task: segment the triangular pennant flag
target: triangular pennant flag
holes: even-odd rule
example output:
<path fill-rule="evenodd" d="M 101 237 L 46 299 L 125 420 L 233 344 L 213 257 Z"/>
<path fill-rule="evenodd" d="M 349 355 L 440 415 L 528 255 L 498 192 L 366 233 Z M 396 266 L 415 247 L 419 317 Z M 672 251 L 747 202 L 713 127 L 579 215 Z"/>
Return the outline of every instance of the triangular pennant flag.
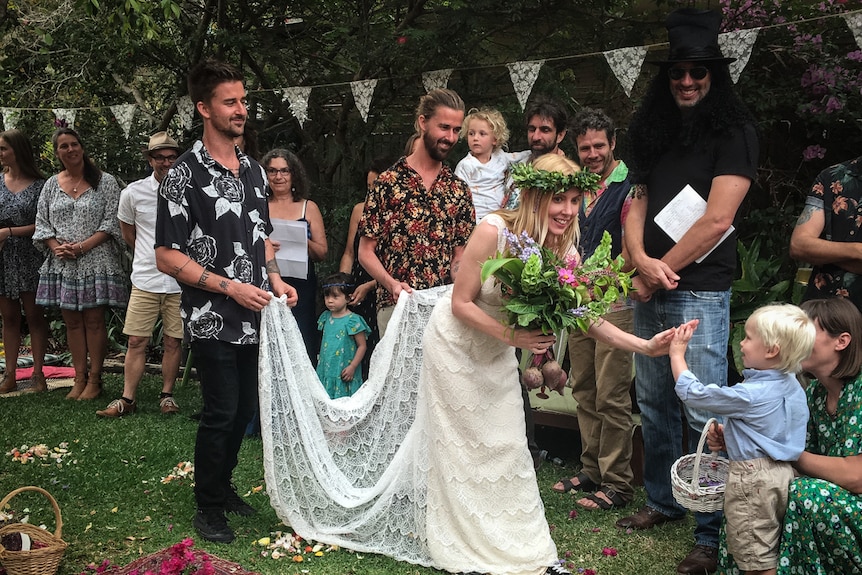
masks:
<path fill-rule="evenodd" d="M 853 34 L 857 44 L 862 49 L 862 13 L 855 13 L 853 14 L 844 14 L 843 16 L 848 26 Z"/>
<path fill-rule="evenodd" d="M 753 47 L 756 41 L 760 28 L 754 28 L 750 29 L 744 29 L 723 33 L 719 35 L 718 40 L 721 51 L 724 56 L 730 58 L 736 58 L 736 61 L 729 63 L 729 70 L 733 83 L 737 82 L 751 55 Z"/>
<path fill-rule="evenodd" d="M 181 129 L 187 130 L 191 128 L 193 120 L 194 109 L 194 105 L 188 95 L 184 95 L 177 102 L 177 111 L 178 121 Z"/>
<path fill-rule="evenodd" d="M 537 60 L 535 61 L 521 61 L 507 64 L 512 82 L 521 107 L 523 111 L 539 72 L 545 60 Z"/>
<path fill-rule="evenodd" d="M 52 110 L 55 115 L 57 122 L 63 122 L 64 120 L 66 126 L 74 130 L 74 126 L 76 115 L 76 109 L 56 108 Z"/>
<path fill-rule="evenodd" d="M 423 86 L 427 92 L 440 88 L 446 88 L 453 69 L 443 69 L 423 72 L 422 75 Z"/>
<path fill-rule="evenodd" d="M 377 79 L 370 79 L 366 80 L 354 81 L 350 83 L 356 105 L 364 121 L 367 122 L 367 118 L 373 93 L 376 87 Z"/>
<path fill-rule="evenodd" d="M 640 73 L 647 51 L 646 46 L 634 46 L 603 52 L 604 55 L 611 69 L 622 86 L 627 96 L 631 97 L 631 90 Z"/>
<path fill-rule="evenodd" d="M 11 130 L 17 128 L 17 123 L 20 118 L 20 109 L 14 108 L 2 107 L 2 114 L 3 124 L 4 130 Z"/>
<path fill-rule="evenodd" d="M 122 129 L 126 138 L 128 139 L 133 118 L 136 107 L 136 104 L 119 104 L 110 106 L 111 111 Z"/>
<path fill-rule="evenodd" d="M 283 101 L 288 101 L 292 115 L 299 121 L 301 128 L 308 119 L 308 102 L 312 87 L 291 87 L 285 88 L 281 91 Z"/>

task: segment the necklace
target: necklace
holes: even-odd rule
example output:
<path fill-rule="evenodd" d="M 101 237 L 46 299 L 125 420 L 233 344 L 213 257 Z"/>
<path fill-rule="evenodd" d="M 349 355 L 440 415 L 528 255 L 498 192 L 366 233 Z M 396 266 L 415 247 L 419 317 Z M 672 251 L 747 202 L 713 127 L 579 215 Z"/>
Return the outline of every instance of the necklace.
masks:
<path fill-rule="evenodd" d="M 82 183 L 83 179 L 83 175 L 73 187 L 72 192 L 74 194 L 76 194 L 78 190 L 78 186 Z"/>

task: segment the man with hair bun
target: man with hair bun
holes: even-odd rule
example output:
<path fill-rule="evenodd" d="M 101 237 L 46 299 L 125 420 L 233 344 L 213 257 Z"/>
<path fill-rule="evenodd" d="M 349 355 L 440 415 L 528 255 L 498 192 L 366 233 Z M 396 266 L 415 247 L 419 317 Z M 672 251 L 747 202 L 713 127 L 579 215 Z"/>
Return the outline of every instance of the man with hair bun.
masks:
<path fill-rule="evenodd" d="M 393 309 L 402 290 L 424 289 L 453 283 L 463 250 L 475 224 L 475 214 L 469 187 L 442 163 L 457 141 L 464 117 L 464 103 L 456 92 L 446 89 L 436 89 L 421 97 L 416 113 L 416 124 L 419 134 L 414 151 L 380 174 L 367 195 L 363 215 L 358 232 L 360 239 L 358 256 L 361 264 L 378 283 L 378 323 L 382 338 Z"/>

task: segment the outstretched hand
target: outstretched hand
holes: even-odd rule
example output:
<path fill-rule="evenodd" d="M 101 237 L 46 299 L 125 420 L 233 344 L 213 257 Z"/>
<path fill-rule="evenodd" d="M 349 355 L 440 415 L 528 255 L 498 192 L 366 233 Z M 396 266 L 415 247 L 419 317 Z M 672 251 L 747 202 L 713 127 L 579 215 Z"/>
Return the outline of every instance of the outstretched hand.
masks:
<path fill-rule="evenodd" d="M 658 333 L 649 340 L 647 349 L 643 354 L 653 357 L 668 355 L 670 347 L 674 339 L 677 330 L 684 327 L 689 330 L 689 334 L 693 333 L 696 329 L 699 323 L 699 319 L 694 319 L 676 328 L 670 328 Z"/>

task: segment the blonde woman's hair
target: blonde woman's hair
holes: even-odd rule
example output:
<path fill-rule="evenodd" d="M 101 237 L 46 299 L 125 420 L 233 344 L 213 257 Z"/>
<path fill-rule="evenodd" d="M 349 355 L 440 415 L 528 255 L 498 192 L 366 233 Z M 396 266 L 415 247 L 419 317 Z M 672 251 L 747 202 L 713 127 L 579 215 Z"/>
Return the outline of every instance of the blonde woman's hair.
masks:
<path fill-rule="evenodd" d="M 539 243 L 554 252 L 558 257 L 563 258 L 574 253 L 578 245 L 580 232 L 577 211 L 567 230 L 559 237 L 554 245 L 545 245 L 548 235 L 548 207 L 556 194 L 547 192 L 533 188 L 520 189 L 520 204 L 515 211 L 503 210 L 497 212 L 515 235 L 519 235 L 525 231 Z M 574 161 L 561 155 L 553 154 L 546 154 L 534 161 L 532 166 L 539 170 L 554 172 L 560 172 L 567 176 L 579 172 L 580 168 Z"/>
<path fill-rule="evenodd" d="M 775 369 L 787 373 L 801 373 L 801 362 L 809 357 L 812 351 L 816 334 L 815 324 L 812 320 L 800 307 L 790 304 L 771 304 L 756 309 L 749 317 L 746 324 L 762 341 L 767 348 L 772 347 L 778 347 L 778 364 Z"/>
<path fill-rule="evenodd" d="M 460 139 L 466 139 L 469 128 L 470 121 L 475 120 L 481 120 L 486 122 L 490 127 L 492 133 L 496 140 L 493 147 L 494 152 L 504 147 L 508 142 L 510 133 L 504 118 L 498 110 L 489 108 L 471 108 L 466 116 L 465 116 L 460 134 Z"/>

